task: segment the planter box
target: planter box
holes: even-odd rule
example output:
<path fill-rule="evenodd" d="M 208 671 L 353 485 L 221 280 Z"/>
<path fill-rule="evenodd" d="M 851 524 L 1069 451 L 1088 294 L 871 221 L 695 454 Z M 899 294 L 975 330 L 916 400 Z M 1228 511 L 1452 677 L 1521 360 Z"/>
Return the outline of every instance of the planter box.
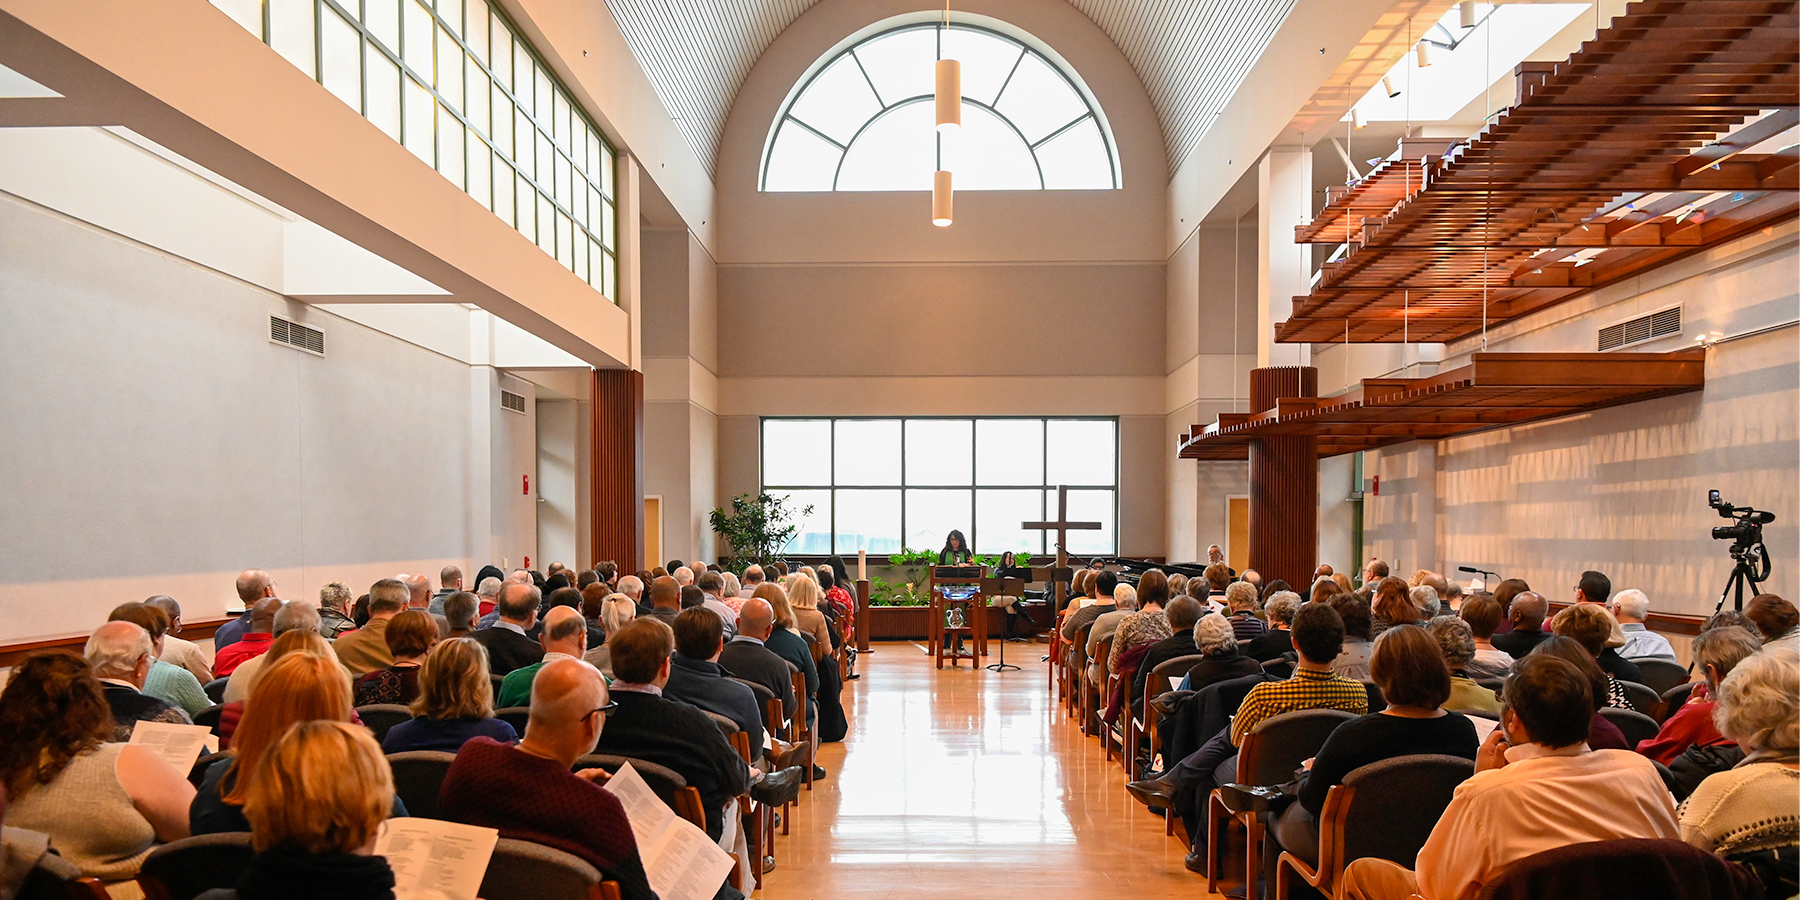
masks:
<path fill-rule="evenodd" d="M 868 608 L 864 624 L 870 641 L 897 640 L 925 640 L 929 635 L 931 608 L 926 606 L 874 606 Z M 999 638 L 1005 626 L 1003 613 L 997 608 L 989 610 L 988 621 L 990 637 Z M 1048 627 L 1041 619 L 1045 614 L 1044 606 L 1028 607 L 1040 629 Z"/>

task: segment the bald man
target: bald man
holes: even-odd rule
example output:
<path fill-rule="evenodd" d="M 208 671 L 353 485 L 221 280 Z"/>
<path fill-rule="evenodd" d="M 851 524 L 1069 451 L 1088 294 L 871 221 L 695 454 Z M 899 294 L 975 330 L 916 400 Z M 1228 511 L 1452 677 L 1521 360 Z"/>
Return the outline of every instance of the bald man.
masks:
<path fill-rule="evenodd" d="M 407 587 L 408 593 L 407 609 L 419 609 L 429 613 L 438 627 L 440 638 L 448 636 L 449 628 L 447 620 L 439 610 L 431 610 L 431 584 L 428 576 L 422 575 L 401 575 L 396 577 Z"/>
<path fill-rule="evenodd" d="M 580 659 L 586 651 L 587 623 L 578 610 L 563 606 L 554 606 L 545 614 L 539 640 L 544 652 L 541 661 L 512 671 L 505 676 L 495 702 L 497 708 L 524 706 L 529 702 L 533 682 L 537 674 L 545 665 L 558 659 Z"/>
<path fill-rule="evenodd" d="M 232 674 L 242 663 L 267 651 L 274 640 L 273 629 L 275 619 L 283 604 L 281 600 L 273 597 L 264 597 L 252 604 L 248 614 L 248 625 L 245 632 L 238 641 L 215 651 L 214 670 L 217 677 L 226 677 Z"/>
<path fill-rule="evenodd" d="M 86 643 L 83 654 L 93 673 L 100 681 L 115 724 L 110 740 L 127 743 L 138 721 L 152 721 L 176 724 L 193 724 L 185 711 L 161 699 L 142 693 L 153 659 L 153 641 L 144 627 L 128 621 L 109 621 L 95 630 Z"/>
<path fill-rule="evenodd" d="M 681 585 L 673 576 L 660 576 L 652 580 L 648 592 L 650 609 L 648 615 L 656 618 L 671 626 L 681 609 Z"/>
<path fill-rule="evenodd" d="M 532 684 L 527 736 L 514 747 L 480 735 L 461 746 L 440 788 L 440 811 L 445 819 L 499 830 L 501 837 L 535 842 L 575 854 L 600 870 L 604 879 L 617 881 L 624 900 L 654 900 L 624 809 L 616 798 L 597 784 L 608 776 L 604 769 L 590 768 L 572 774 L 576 761 L 595 750 L 611 708 L 607 687 L 598 670 L 578 659 L 556 659 L 539 669 Z"/>
<path fill-rule="evenodd" d="M 503 676 L 541 660 L 544 651 L 540 643 L 526 635 L 537 624 L 542 593 L 533 585 L 508 582 L 502 588 L 497 598 L 495 610 L 500 616 L 492 626 L 477 629 L 467 636 L 481 644 L 489 651 L 490 673 Z"/>
<path fill-rule="evenodd" d="M 444 615 L 444 603 L 450 595 L 463 590 L 463 573 L 459 567 L 452 565 L 443 568 L 440 572 L 440 590 L 431 598 L 428 609 L 434 615 Z"/>
<path fill-rule="evenodd" d="M 1510 606 L 1509 619 L 1513 626 L 1512 632 L 1504 634 L 1496 634 L 1490 641 L 1494 648 L 1505 652 L 1521 660 L 1535 647 L 1550 636 L 1541 628 L 1548 614 L 1548 600 L 1536 592 L 1526 591 L 1514 596 Z"/>
<path fill-rule="evenodd" d="M 773 609 L 767 601 L 754 598 L 745 602 L 739 612 L 737 636 L 723 646 L 717 661 L 731 676 L 762 686 L 782 702 L 783 719 L 791 719 L 796 710 L 791 673 L 796 671 L 794 666 L 766 647 L 765 642 L 772 631 L 774 620 Z"/>
<path fill-rule="evenodd" d="M 261 570 L 246 570 L 237 577 L 234 585 L 236 593 L 245 610 L 239 617 L 219 627 L 214 633 L 214 646 L 215 652 L 239 640 L 248 628 L 251 615 L 250 609 L 258 600 L 275 595 L 273 578 L 266 572 Z"/>

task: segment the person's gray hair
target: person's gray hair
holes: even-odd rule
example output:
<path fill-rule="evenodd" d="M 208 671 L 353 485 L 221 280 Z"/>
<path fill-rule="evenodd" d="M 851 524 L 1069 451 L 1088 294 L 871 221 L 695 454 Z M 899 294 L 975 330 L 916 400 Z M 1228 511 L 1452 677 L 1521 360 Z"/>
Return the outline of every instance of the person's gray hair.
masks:
<path fill-rule="evenodd" d="M 130 678 L 134 676 L 139 661 L 154 651 L 149 632 L 137 624 L 126 621 L 112 621 L 104 624 L 94 631 L 84 646 L 83 655 L 97 678 Z"/>
<path fill-rule="evenodd" d="M 743 576 L 743 583 L 748 584 L 755 584 L 763 582 L 766 576 L 763 569 L 760 565 L 752 564 L 745 569 Z"/>
<path fill-rule="evenodd" d="M 613 593 L 606 597 L 602 607 L 601 619 L 606 636 L 609 640 L 618 630 L 635 618 L 636 612 L 636 605 L 629 596 L 622 593 Z"/>
<path fill-rule="evenodd" d="M 1618 615 L 1626 616 L 1642 621 L 1647 617 L 1650 607 L 1650 600 L 1643 591 L 1636 589 L 1625 589 L 1615 593 L 1611 600 L 1611 606 Z"/>
<path fill-rule="evenodd" d="M 1475 658 L 1476 650 L 1472 629 L 1459 615 L 1445 615 L 1430 619 L 1424 627 L 1436 642 L 1448 666 L 1452 669 L 1465 667 Z"/>
<path fill-rule="evenodd" d="M 369 612 L 374 613 L 398 612 L 405 609 L 409 602 L 411 594 L 410 590 L 401 580 L 389 578 L 377 581 L 371 587 L 369 593 L 370 599 Z"/>
<path fill-rule="evenodd" d="M 724 586 L 724 579 L 720 573 L 706 571 L 699 575 L 694 584 L 704 592 L 713 593 L 722 591 Z"/>
<path fill-rule="evenodd" d="M 685 585 L 693 583 L 695 576 L 694 570 L 686 566 L 680 566 L 669 574 L 676 579 L 679 584 Z"/>
<path fill-rule="evenodd" d="M 171 621 L 181 617 L 181 609 L 178 602 L 172 597 L 165 595 L 155 595 L 146 599 L 144 603 L 156 606 L 169 615 Z"/>
<path fill-rule="evenodd" d="M 1440 599 L 1436 589 L 1426 583 L 1410 588 L 1408 593 L 1410 601 L 1420 612 L 1424 618 L 1429 619 L 1436 617 L 1440 607 Z"/>
<path fill-rule="evenodd" d="M 722 594 L 727 597 L 733 597 L 741 593 L 742 587 L 736 575 L 731 572 L 727 571 L 719 574 L 723 582 Z"/>
<path fill-rule="evenodd" d="M 341 582 L 334 581 L 322 586 L 320 590 L 320 604 L 322 608 L 326 608 L 341 612 L 347 612 L 349 604 L 353 602 L 354 598 L 349 588 Z"/>
<path fill-rule="evenodd" d="M 1293 619 L 1301 604 L 1301 599 L 1297 593 L 1290 591 L 1278 591 L 1269 597 L 1265 602 L 1265 608 L 1270 624 L 1278 623 L 1291 624 Z"/>
<path fill-rule="evenodd" d="M 1135 587 L 1128 584 L 1121 583 L 1114 588 L 1113 597 L 1118 608 L 1122 610 L 1135 610 L 1137 606 L 1138 595 Z"/>
<path fill-rule="evenodd" d="M 278 637 L 290 631 L 311 631 L 316 633 L 321 630 L 322 620 L 319 611 L 309 603 L 302 601 L 289 601 L 283 605 L 274 617 L 273 636 Z"/>
<path fill-rule="evenodd" d="M 1197 650 L 1202 654 L 1209 657 L 1228 655 L 1235 652 L 1238 646 L 1233 628 L 1229 620 L 1221 613 L 1210 613 L 1199 620 L 1194 626 L 1193 635 Z"/>
<path fill-rule="evenodd" d="M 1247 582 L 1237 581 L 1228 585 L 1225 591 L 1226 604 L 1234 610 L 1255 610 L 1257 601 L 1257 589 Z"/>
<path fill-rule="evenodd" d="M 1761 640 L 1750 630 L 1740 626 L 1726 626 L 1705 631 L 1692 640 L 1692 656 L 1696 673 L 1704 678 L 1707 666 L 1712 666 L 1721 681 L 1735 666 L 1762 648 Z"/>
<path fill-rule="evenodd" d="M 644 587 L 643 581 L 634 575 L 627 575 L 620 578 L 617 587 L 618 592 L 634 599 L 641 598 Z"/>
<path fill-rule="evenodd" d="M 1791 648 L 1777 647 L 1759 651 L 1740 662 L 1720 685 L 1713 713 L 1714 722 L 1723 736 L 1735 741 L 1748 752 L 1769 751 L 1791 756 L 1800 745 L 1800 716 L 1793 699 L 1800 694 L 1800 654 Z"/>
<path fill-rule="evenodd" d="M 490 576 L 481 581 L 477 590 L 478 596 L 490 599 L 497 597 L 504 583 L 500 577 Z"/>

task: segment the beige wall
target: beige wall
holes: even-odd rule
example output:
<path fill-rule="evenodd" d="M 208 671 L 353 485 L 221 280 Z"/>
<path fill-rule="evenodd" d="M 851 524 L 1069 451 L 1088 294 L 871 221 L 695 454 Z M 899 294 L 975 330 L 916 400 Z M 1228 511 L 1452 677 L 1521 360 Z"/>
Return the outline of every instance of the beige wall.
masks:
<path fill-rule="evenodd" d="M 1791 222 L 1493 330 L 1492 350 L 1592 351 L 1597 327 L 1678 304 L 1683 306 L 1684 334 L 1631 349 L 1662 350 L 1691 345 L 1695 334 L 1733 335 L 1775 329 L 1713 346 L 1707 357 L 1707 386 L 1703 391 L 1426 445 L 1406 444 L 1372 455 L 1368 473 L 1381 475 L 1381 496 L 1368 498 L 1369 552 L 1400 557 L 1401 570 L 1472 565 L 1525 579 L 1555 601 L 1567 598 L 1580 572 L 1591 567 L 1609 573 L 1615 588 L 1642 588 L 1660 612 L 1709 614 L 1731 569 L 1725 543 L 1709 539 L 1710 528 L 1725 522 L 1706 506 L 1706 490 L 1718 487 L 1729 501 L 1774 511 L 1779 518 L 1765 533 L 1776 567 L 1767 590 L 1791 596 L 1797 582 L 1794 549 L 1800 537 L 1800 435 L 1794 412 L 1800 405 L 1800 357 L 1793 324 L 1797 305 L 1796 225 Z M 1450 367 L 1479 342 L 1451 345 Z"/>
<path fill-rule="evenodd" d="M 645 494 L 662 496 L 662 549 L 664 557 L 711 558 L 714 538 L 705 520 L 715 504 L 717 425 L 717 284 L 715 263 L 695 235 L 684 229 L 647 229 L 643 230 L 643 343 L 645 382 Z"/>

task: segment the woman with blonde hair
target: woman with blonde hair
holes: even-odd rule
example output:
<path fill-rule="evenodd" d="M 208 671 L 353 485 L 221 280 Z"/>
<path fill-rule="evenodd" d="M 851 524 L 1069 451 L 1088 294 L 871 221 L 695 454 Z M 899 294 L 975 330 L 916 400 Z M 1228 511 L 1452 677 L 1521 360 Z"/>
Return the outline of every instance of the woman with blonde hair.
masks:
<path fill-rule="evenodd" d="M 740 611 L 746 598 L 742 597 L 742 585 L 736 574 L 730 571 L 725 571 L 720 574 L 723 581 L 722 602 L 735 613 Z"/>
<path fill-rule="evenodd" d="M 1682 841 L 1732 860 L 1755 854 L 1782 853 L 1793 846 L 1800 819 L 1800 714 L 1796 713 L 1794 698 L 1800 691 L 1800 654 L 1777 646 L 1754 653 L 1735 666 L 1719 686 L 1713 717 L 1720 732 L 1747 754 L 1734 768 L 1708 776 L 1676 811 Z M 1771 886 L 1768 896 L 1792 896 L 1792 867 L 1783 870 L 1789 883 Z M 1776 866 L 1757 866 L 1763 876 Z"/>
<path fill-rule="evenodd" d="M 775 625 L 765 644 L 767 649 L 791 663 L 805 675 L 808 721 L 812 723 L 816 714 L 816 701 L 819 684 L 818 668 L 805 641 L 797 632 L 796 615 L 785 590 L 778 584 L 766 582 L 755 589 L 753 597 L 768 602 L 774 613 Z"/>
<path fill-rule="evenodd" d="M 626 594 L 614 593 L 607 597 L 602 607 L 601 616 L 607 642 L 636 616 L 637 606 Z M 590 647 L 584 655 L 583 659 L 598 669 L 609 679 L 613 676 L 610 646 L 604 642 L 599 645 Z"/>
<path fill-rule="evenodd" d="M 391 727 L 381 745 L 387 754 L 413 750 L 438 750 L 455 753 L 470 737 L 485 736 L 506 744 L 519 739 L 513 726 L 494 717 L 494 690 L 486 647 L 468 637 L 441 641 L 427 654 L 418 676 L 419 694 L 410 706 L 415 718 Z"/>
<path fill-rule="evenodd" d="M 189 822 L 192 834 L 249 831 L 249 824 L 242 811 L 251 784 L 269 747 L 294 723 L 318 720 L 352 722 L 351 683 L 347 671 L 334 659 L 303 653 L 290 653 L 264 669 L 245 706 L 243 717 L 237 728 L 228 758 L 210 766 L 190 809 Z M 406 814 L 396 799 L 396 815 Z"/>
<path fill-rule="evenodd" d="M 811 635 L 825 657 L 835 657 L 836 649 L 833 645 L 825 616 L 818 608 L 823 593 L 817 582 L 810 577 L 800 577 L 790 588 L 790 601 L 797 631 Z"/>
<path fill-rule="evenodd" d="M 293 897 L 331 897 L 352 900 L 385 900 L 394 896 L 395 876 L 385 858 L 372 853 L 377 833 L 393 807 L 395 794 L 390 766 L 366 728 L 342 722 L 308 720 L 289 727 L 264 753 L 264 764 L 249 782 L 244 809 L 256 854 L 238 880 L 235 891 L 219 890 L 202 895 L 209 900 L 282 900 Z"/>

